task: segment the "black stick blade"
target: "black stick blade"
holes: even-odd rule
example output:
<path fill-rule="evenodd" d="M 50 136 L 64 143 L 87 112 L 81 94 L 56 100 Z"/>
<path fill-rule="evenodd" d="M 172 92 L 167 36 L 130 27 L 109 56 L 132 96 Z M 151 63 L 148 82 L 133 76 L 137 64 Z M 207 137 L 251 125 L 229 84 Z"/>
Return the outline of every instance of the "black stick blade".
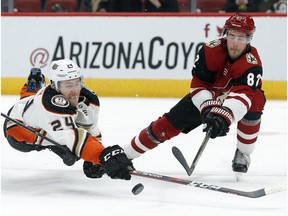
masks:
<path fill-rule="evenodd" d="M 172 146 L 172 152 L 174 156 L 179 162 L 183 167 L 189 176 L 191 176 L 192 173 L 194 169 L 194 167 L 192 167 L 190 168 L 185 159 L 182 153 L 178 148 L 174 146 L 173 148 Z"/>

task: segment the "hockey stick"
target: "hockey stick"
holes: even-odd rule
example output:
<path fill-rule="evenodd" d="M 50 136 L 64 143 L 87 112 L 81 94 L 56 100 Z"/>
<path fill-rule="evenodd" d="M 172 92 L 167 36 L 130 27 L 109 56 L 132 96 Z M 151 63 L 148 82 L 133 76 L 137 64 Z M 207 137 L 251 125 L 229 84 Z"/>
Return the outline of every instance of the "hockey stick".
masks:
<path fill-rule="evenodd" d="M 69 166 L 72 166 L 77 160 L 77 156 L 75 155 L 69 150 L 57 142 L 41 134 L 26 126 L 20 122 L 16 120 L 1 112 L 1 116 L 2 116 L 7 119 L 24 128 L 34 134 L 35 134 L 43 139 L 44 139 L 58 147 L 65 151 L 66 155 L 62 158 L 64 163 Z"/>
<path fill-rule="evenodd" d="M 180 184 L 199 188 L 204 189 L 231 194 L 237 195 L 250 198 L 257 198 L 265 196 L 269 194 L 270 194 L 282 191 L 287 190 L 287 185 L 285 184 L 277 186 L 266 187 L 253 191 L 246 192 L 246 191 L 237 190 L 214 185 L 208 184 L 201 182 L 192 181 L 179 178 L 172 177 L 146 172 L 134 170 L 129 173 L 132 175 L 139 176 L 141 177 L 154 179 L 167 182 Z"/>
<path fill-rule="evenodd" d="M 176 146 L 172 147 L 172 152 L 175 157 L 180 163 L 190 177 L 195 168 L 209 140 L 212 129 L 211 127 L 207 132 L 205 137 L 194 159 L 190 167 L 189 166 L 182 153 Z"/>

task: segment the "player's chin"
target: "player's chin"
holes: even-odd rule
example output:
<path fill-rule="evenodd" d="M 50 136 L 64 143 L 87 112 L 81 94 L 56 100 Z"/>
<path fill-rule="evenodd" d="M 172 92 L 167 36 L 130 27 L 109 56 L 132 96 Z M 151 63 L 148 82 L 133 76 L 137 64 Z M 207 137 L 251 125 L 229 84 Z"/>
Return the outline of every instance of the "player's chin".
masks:
<path fill-rule="evenodd" d="M 70 104 L 74 107 L 76 107 L 78 104 L 79 97 L 74 97 L 76 98 L 69 98 L 69 100 Z"/>
<path fill-rule="evenodd" d="M 239 57 L 240 56 L 240 52 L 238 51 L 230 51 L 229 54 L 232 59 L 235 59 Z"/>

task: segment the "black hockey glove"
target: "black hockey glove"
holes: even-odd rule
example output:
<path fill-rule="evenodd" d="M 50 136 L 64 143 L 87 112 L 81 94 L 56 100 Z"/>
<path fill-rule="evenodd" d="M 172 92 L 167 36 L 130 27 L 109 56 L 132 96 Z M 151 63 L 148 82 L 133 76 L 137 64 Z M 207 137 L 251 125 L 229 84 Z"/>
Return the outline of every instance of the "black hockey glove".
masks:
<path fill-rule="evenodd" d="M 94 164 L 90 162 L 86 161 L 84 161 L 83 166 L 83 171 L 85 175 L 89 178 L 101 178 L 103 176 L 104 172 L 104 170 L 102 166 L 97 164 Z"/>
<path fill-rule="evenodd" d="M 203 132 L 208 132 L 209 129 L 212 128 L 211 131 L 212 130 L 210 134 L 210 138 L 213 138 L 211 139 L 221 136 L 226 136 L 229 131 L 229 127 L 231 124 L 233 119 L 233 115 L 231 110 L 226 107 L 213 107 L 207 115 L 204 121 L 205 126 L 204 127 Z"/>
<path fill-rule="evenodd" d="M 129 180 L 131 179 L 131 175 L 129 173 L 133 167 L 131 160 L 129 160 L 121 147 L 117 145 L 113 145 L 115 146 L 108 147 L 104 149 L 100 155 L 100 161 L 104 168 L 104 170 L 107 174 L 109 176 L 113 179 L 120 179 Z"/>

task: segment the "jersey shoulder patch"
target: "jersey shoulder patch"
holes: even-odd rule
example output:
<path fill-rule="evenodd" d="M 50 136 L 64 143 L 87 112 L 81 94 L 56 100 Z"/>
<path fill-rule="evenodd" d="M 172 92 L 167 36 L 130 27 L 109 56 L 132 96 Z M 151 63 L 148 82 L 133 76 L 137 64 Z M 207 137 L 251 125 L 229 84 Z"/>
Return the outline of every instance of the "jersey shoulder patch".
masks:
<path fill-rule="evenodd" d="M 45 109 L 49 111 L 54 113 L 65 114 L 76 114 L 76 108 L 73 107 L 70 103 L 67 98 L 66 98 L 57 91 L 49 86 L 48 86 L 43 93 L 42 99 L 42 103 Z"/>
<path fill-rule="evenodd" d="M 62 95 L 56 95 L 51 98 L 51 103 L 55 106 L 59 107 L 63 107 L 64 108 L 69 106 L 69 101 Z"/>
<path fill-rule="evenodd" d="M 249 64 L 261 66 L 262 64 L 260 57 L 256 48 L 252 46 L 251 45 L 250 51 L 246 53 L 245 58 L 246 56 L 246 60 Z"/>
<path fill-rule="evenodd" d="M 237 60 L 232 66 L 234 72 L 233 73 L 233 77 L 236 78 L 240 77 L 241 76 L 249 71 L 249 73 L 252 71 L 256 71 L 256 73 L 261 73 L 262 75 L 262 63 L 260 58 L 256 49 L 251 46 L 251 49 Z"/>
<path fill-rule="evenodd" d="M 208 48 L 213 48 L 219 45 L 220 43 L 221 45 L 221 40 L 220 39 L 216 39 L 216 40 L 211 41 L 207 43 L 206 42 L 206 46 L 210 47 Z"/>
<path fill-rule="evenodd" d="M 246 55 L 246 59 L 248 63 L 255 65 L 259 63 L 258 62 L 255 56 L 251 53 L 247 53 Z"/>

